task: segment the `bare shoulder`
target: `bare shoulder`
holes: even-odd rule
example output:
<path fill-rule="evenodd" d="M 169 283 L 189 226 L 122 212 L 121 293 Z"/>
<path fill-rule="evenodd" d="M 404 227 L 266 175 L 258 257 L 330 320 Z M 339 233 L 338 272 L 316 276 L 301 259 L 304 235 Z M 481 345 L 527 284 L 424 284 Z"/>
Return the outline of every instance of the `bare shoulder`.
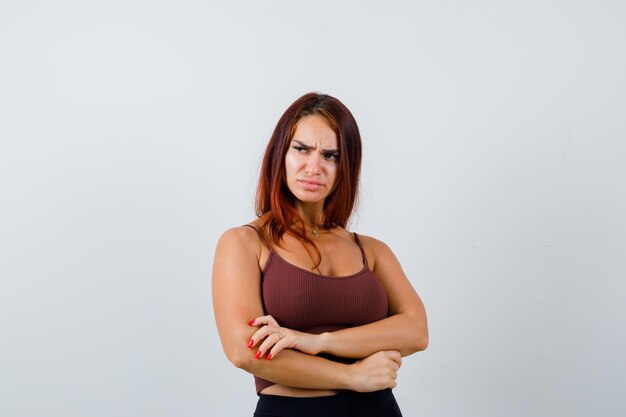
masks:
<path fill-rule="evenodd" d="M 404 271 L 398 259 L 388 245 L 384 242 L 378 239 L 368 236 L 359 236 L 369 261 L 369 256 L 371 256 L 374 262 L 369 264 L 373 273 L 377 276 L 384 286 L 388 296 L 390 308 L 390 312 L 394 314 L 405 311 L 416 311 L 422 308 L 420 299 Z"/>
<path fill-rule="evenodd" d="M 382 241 L 376 238 L 367 235 L 359 234 L 358 235 L 360 240 L 364 246 L 365 247 L 371 248 L 372 250 L 376 250 L 385 249 L 389 250 L 389 247 Z"/>
<path fill-rule="evenodd" d="M 259 265 L 261 253 L 261 244 L 256 232 L 249 227 L 240 226 L 228 229 L 221 235 L 216 245 L 213 266 L 212 281 L 216 292 L 222 297 L 230 291 L 234 291 L 239 293 L 243 290 L 240 286 L 246 286 L 252 283 L 255 285 L 259 282 L 259 276 L 261 272 Z"/>
<path fill-rule="evenodd" d="M 217 248 L 218 252 L 221 251 L 235 252 L 240 254 L 245 253 L 257 255 L 257 259 L 261 251 L 261 243 L 257 234 L 251 227 L 243 226 L 237 226 L 226 230 L 220 237 L 217 244 Z M 252 221 L 251 225 L 257 226 Z"/>
<path fill-rule="evenodd" d="M 358 234 L 359 239 L 363 246 L 366 251 L 371 251 L 372 255 L 381 255 L 386 252 L 391 252 L 391 250 L 387 244 L 381 240 L 367 235 Z"/>
<path fill-rule="evenodd" d="M 392 251 L 390 247 L 383 241 L 373 237 L 366 235 L 358 234 L 359 239 L 363 247 L 369 262 L 372 269 L 374 269 L 377 263 L 381 261 L 390 260 L 395 260 L 395 256 Z"/>

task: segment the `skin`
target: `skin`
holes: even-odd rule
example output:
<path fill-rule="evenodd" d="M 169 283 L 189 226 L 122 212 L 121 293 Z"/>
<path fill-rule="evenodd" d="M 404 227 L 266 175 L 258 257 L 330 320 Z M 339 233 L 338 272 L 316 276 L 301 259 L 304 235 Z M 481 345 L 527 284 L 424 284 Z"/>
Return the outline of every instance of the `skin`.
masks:
<path fill-rule="evenodd" d="M 234 365 L 253 374 L 277 383 L 261 391 L 265 394 L 292 396 L 314 396 L 331 395 L 342 389 L 366 392 L 395 387 L 398 370 L 402 362 L 401 357 L 426 349 L 429 341 L 425 308 L 393 253 L 383 242 L 360 234 L 369 266 L 384 286 L 388 296 L 390 315 L 383 320 L 357 327 L 315 335 L 284 328 L 270 316 L 264 316 L 260 293 L 261 273 L 271 252 L 248 226 L 227 230 L 218 241 L 213 270 L 213 301 L 217 326 L 225 353 Z M 332 276 L 346 276 L 361 270 L 363 266 L 361 254 L 352 234 L 340 227 L 324 230 L 319 227 L 324 201 L 332 191 L 336 182 L 338 166 L 337 137 L 324 118 L 316 115 L 303 117 L 297 125 L 289 150 L 285 156 L 287 186 L 297 199 L 296 208 L 309 228 L 320 230 L 316 243 L 322 255 L 322 261 L 317 270 L 321 274 Z M 285 234 L 281 247 L 272 248 L 286 261 L 310 271 L 314 264 L 312 257 L 295 238 Z M 322 352 L 359 360 L 351 365 L 337 363 L 314 355 Z M 258 227 L 262 222 L 262 218 L 250 223 Z"/>
<path fill-rule="evenodd" d="M 309 226 L 316 226 L 321 218 L 324 200 L 333 190 L 337 177 L 339 154 L 337 136 L 324 119 L 319 116 L 310 116 L 302 118 L 297 126 L 288 151 L 285 157 L 285 169 L 287 186 L 294 196 L 299 200 L 297 208 Z"/>

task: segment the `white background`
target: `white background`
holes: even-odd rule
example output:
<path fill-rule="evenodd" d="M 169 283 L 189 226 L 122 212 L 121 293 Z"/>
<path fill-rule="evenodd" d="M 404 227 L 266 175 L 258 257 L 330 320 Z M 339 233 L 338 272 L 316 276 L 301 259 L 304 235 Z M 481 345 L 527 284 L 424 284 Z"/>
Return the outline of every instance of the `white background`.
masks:
<path fill-rule="evenodd" d="M 291 102 L 308 91 L 321 91 L 338 97 L 351 109 L 360 125 L 364 146 L 362 195 L 351 229 L 382 239 L 394 250 L 426 305 L 432 339 L 428 350 L 405 359 L 396 394 L 405 416 L 621 416 L 625 414 L 626 290 L 626 82 L 626 7 L 622 1 L 271 1 L 0 1 L 0 415 L 9 417 L 138 416 L 251 416 L 256 399 L 252 377 L 230 365 L 223 355 L 212 316 L 210 274 L 215 243 L 222 231 L 253 219 L 253 198 L 262 152 L 279 117 Z"/>

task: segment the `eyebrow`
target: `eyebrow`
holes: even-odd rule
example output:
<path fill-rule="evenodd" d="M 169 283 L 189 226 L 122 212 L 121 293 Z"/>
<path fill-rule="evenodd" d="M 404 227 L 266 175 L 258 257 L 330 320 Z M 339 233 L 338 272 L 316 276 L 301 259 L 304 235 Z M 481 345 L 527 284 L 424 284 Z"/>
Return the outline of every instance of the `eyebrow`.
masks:
<path fill-rule="evenodd" d="M 309 146 L 305 144 L 299 140 L 297 139 L 295 139 L 292 141 L 297 143 L 301 146 L 308 150 L 315 150 L 316 148 L 317 147 Z M 339 153 L 339 150 L 337 149 L 322 149 L 323 152 L 332 153 Z"/>

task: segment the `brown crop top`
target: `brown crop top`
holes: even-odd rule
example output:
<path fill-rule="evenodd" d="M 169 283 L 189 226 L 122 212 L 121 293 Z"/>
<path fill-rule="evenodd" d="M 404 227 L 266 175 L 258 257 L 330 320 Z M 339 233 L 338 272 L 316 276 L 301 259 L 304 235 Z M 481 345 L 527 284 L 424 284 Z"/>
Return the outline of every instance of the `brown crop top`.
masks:
<path fill-rule="evenodd" d="M 366 324 L 386 318 L 388 314 L 388 299 L 383 285 L 370 269 L 358 235 L 354 232 L 354 237 L 363 257 L 363 269 L 355 274 L 337 277 L 322 275 L 299 267 L 284 260 L 269 246 L 270 253 L 262 274 L 262 299 L 265 315 L 272 315 L 281 326 L 307 333 L 318 334 Z M 274 383 L 255 376 L 256 389 L 257 393 Z M 355 360 L 325 355 L 319 355 L 329 359 L 350 364 Z M 268 244 L 257 228 L 251 225 L 244 225 L 254 229 L 263 243 Z"/>

